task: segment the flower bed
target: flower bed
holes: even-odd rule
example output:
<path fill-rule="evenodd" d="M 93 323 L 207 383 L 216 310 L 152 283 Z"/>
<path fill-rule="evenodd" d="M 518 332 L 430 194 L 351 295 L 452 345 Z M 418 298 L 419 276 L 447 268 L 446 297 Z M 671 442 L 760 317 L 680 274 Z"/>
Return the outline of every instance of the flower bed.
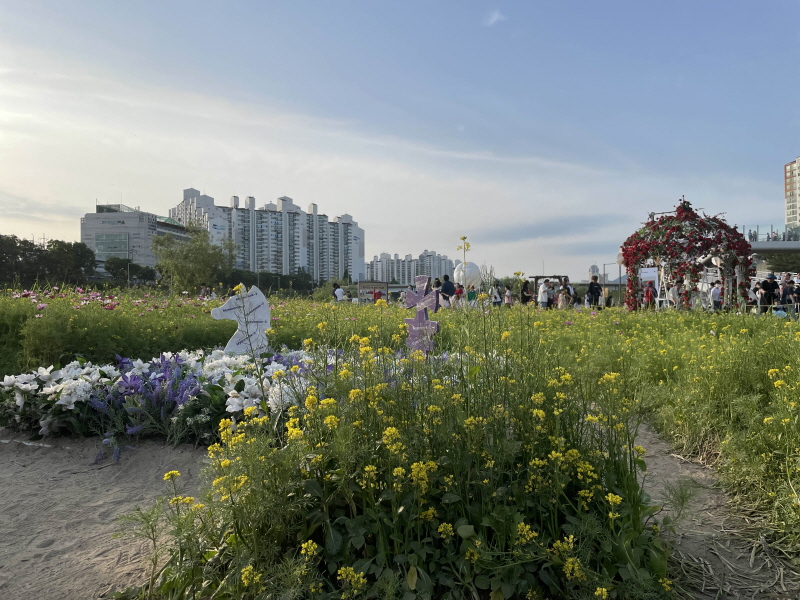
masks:
<path fill-rule="evenodd" d="M 117 364 L 95 365 L 86 361 L 73 361 L 61 369 L 50 367 L 19 375 L 5 376 L 0 383 L 0 426 L 36 431 L 40 437 L 54 434 L 101 435 L 113 449 L 114 459 L 118 461 L 121 441 L 126 436 L 160 435 L 173 444 L 185 442 L 213 443 L 217 438 L 216 425 L 222 417 L 268 398 L 270 373 L 304 364 L 305 353 L 288 351 L 261 361 L 262 382 L 253 377 L 253 362 L 245 356 L 232 356 L 218 350 L 207 354 L 201 351 L 162 354 L 148 362 L 118 357 Z"/>
<path fill-rule="evenodd" d="M 471 347 L 439 356 L 400 352 L 379 344 L 378 331 L 369 336 L 352 336 L 342 349 L 330 350 L 306 339 L 307 358 L 289 368 L 270 372 L 269 396 L 242 402 L 243 412 L 219 423 L 220 442 L 209 447 L 210 487 L 202 499 L 183 496 L 178 473 L 165 474 L 171 492 L 157 521 L 174 533 L 172 558 L 157 575 L 149 593 L 244 598 L 270 597 L 349 598 L 421 598 L 668 597 L 670 586 L 655 511 L 640 490 L 637 474 L 644 466 L 641 448 L 635 447 L 636 405 L 624 375 L 612 371 L 590 382 L 560 366 L 564 353 L 544 350 L 537 335 L 515 350 L 509 335 L 501 336 L 503 346 L 485 353 Z M 154 526 L 153 514 L 140 514 L 140 526 Z M 244 387 L 230 395 L 237 402 L 248 390 Z M 262 377 L 257 366 L 252 378 Z"/>

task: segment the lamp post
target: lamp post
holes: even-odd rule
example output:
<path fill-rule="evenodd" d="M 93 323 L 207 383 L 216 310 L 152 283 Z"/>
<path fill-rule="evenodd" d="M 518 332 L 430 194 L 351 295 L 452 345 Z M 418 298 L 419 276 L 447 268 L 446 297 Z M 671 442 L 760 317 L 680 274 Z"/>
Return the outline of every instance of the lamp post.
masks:
<path fill-rule="evenodd" d="M 621 279 L 621 268 L 625 263 L 624 256 L 622 252 L 622 248 L 620 248 L 620 251 L 617 256 L 616 261 L 618 265 L 618 274 L 619 272 L 618 281 L 618 290 L 620 291 L 619 298 L 619 306 L 622 306 Z"/>
<path fill-rule="evenodd" d="M 127 287 L 130 288 L 130 267 L 132 263 L 130 261 L 127 265 Z"/>
<path fill-rule="evenodd" d="M 612 263 L 604 263 L 603 266 L 603 283 L 604 287 L 607 286 L 606 275 L 606 268 L 605 270 L 606 265 L 610 265 L 617 264 L 614 262 L 610 262 Z"/>

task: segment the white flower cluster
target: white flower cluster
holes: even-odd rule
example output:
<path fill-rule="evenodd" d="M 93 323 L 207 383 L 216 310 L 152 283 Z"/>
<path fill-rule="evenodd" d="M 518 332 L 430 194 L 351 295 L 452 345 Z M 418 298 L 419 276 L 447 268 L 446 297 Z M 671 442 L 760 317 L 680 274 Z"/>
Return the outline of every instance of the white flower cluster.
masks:
<path fill-rule="evenodd" d="M 257 375 L 257 370 L 250 357 L 225 353 L 221 350 L 216 350 L 207 355 L 203 351 L 166 353 L 147 362 L 138 359 L 131 362 L 130 367 L 121 371 L 112 365 L 96 365 L 74 361 L 57 371 L 52 366 L 29 373 L 4 377 L 0 384 L 0 398 L 12 395 L 18 412 L 22 410 L 28 401 L 35 399 L 39 405 L 48 406 L 40 420 L 41 436 L 50 433 L 49 426 L 54 420 L 50 411 L 57 406 L 62 410 L 74 410 L 77 404 L 89 401 L 93 388 L 110 385 L 122 389 L 126 384 L 122 376 L 135 376 L 145 380 L 154 380 L 163 375 L 158 368 L 162 361 L 179 358 L 188 369 L 206 382 L 221 385 L 226 395 L 227 411 L 233 413 L 241 411 L 250 406 L 256 406 L 266 397 L 271 410 L 280 410 L 295 402 L 307 385 L 299 378 L 291 376 L 292 383 L 271 383 L 273 376 L 278 371 L 286 372 L 288 366 L 276 361 L 263 362 L 261 379 Z M 303 350 L 284 354 L 288 364 L 309 363 L 311 358 Z M 243 382 L 240 391 L 235 390 L 240 381 Z"/>

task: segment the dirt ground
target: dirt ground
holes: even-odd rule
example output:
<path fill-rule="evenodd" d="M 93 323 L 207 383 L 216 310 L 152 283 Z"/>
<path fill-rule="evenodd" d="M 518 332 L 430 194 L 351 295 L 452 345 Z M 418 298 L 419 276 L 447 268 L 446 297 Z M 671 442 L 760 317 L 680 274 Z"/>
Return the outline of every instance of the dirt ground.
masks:
<path fill-rule="evenodd" d="M 112 536 L 118 529 L 116 518 L 138 506 L 149 507 L 154 499 L 168 491 L 162 475 L 169 470 L 178 470 L 182 475 L 181 482 L 190 494 L 197 488 L 205 451 L 188 447 L 171 448 L 155 442 L 142 442 L 134 450 L 124 450 L 120 462 L 114 465 L 110 459 L 91 465 L 100 446 L 99 439 L 74 440 L 60 439 L 29 442 L 28 438 L 0 428 L 0 598 L 11 600 L 86 600 L 109 597 L 113 591 L 143 582 L 142 559 L 145 555 L 141 543 L 131 538 L 113 540 Z"/>
<path fill-rule="evenodd" d="M 682 597 L 694 599 L 800 599 L 800 576 L 789 560 L 776 549 L 770 547 L 766 539 L 759 534 L 756 522 L 748 515 L 738 513 L 730 507 L 728 497 L 717 485 L 717 478 L 713 469 L 686 460 L 672 453 L 671 446 L 646 425 L 640 429 L 637 443 L 647 449 L 645 457 L 648 471 L 645 480 L 645 491 L 650 494 L 654 502 L 667 508 L 666 513 L 675 516 L 676 510 L 669 510 L 670 500 L 682 489 L 687 500 L 676 526 L 674 565 L 681 576 L 674 578 Z"/>
<path fill-rule="evenodd" d="M 111 538 L 118 529 L 116 518 L 139 506 L 149 507 L 155 498 L 167 492 L 162 474 L 173 469 L 182 472 L 181 482 L 188 495 L 197 493 L 205 451 L 188 447 L 171 448 L 155 442 L 144 442 L 124 452 L 119 465 L 108 460 L 92 465 L 100 443 L 98 439 L 29 441 L 25 437 L 0 428 L 0 598 L 19 600 L 90 600 L 109 597 L 115 591 L 144 581 L 143 559 L 147 553 L 138 540 Z M 689 498 L 677 526 L 675 553 L 676 586 L 683 597 L 702 599 L 800 599 L 800 579 L 780 553 L 770 547 L 745 520 L 730 510 L 727 496 L 717 488 L 713 470 L 676 457 L 668 444 L 650 429 L 643 426 L 637 442 L 647 449 L 646 489 L 657 503 L 667 501 L 681 489 Z"/>

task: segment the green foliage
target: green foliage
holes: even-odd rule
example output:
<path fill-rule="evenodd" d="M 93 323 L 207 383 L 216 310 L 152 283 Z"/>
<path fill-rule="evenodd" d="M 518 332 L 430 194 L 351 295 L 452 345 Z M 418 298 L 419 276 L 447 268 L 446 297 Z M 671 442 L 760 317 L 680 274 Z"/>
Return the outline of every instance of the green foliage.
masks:
<path fill-rule="evenodd" d="M 634 443 L 638 409 L 635 375 L 623 364 L 606 373 L 606 362 L 573 363 L 569 347 L 548 345 L 549 334 L 536 311 L 443 312 L 442 345 L 461 350 L 446 361 L 416 353 L 399 359 L 403 313 L 382 303 L 359 308 L 296 302 L 276 307 L 312 313 L 305 344 L 313 360 L 296 373 L 276 373 L 272 383 L 293 406 L 286 411 L 247 410 L 244 417 L 220 422 L 221 443 L 210 447 L 209 491 L 199 500 L 186 501 L 191 536 L 174 535 L 170 565 L 148 591 L 158 597 L 214 595 L 219 598 L 279 598 L 287 581 L 272 574 L 300 562 L 291 590 L 309 599 L 372 598 L 440 599 L 557 597 L 592 598 L 599 588 L 613 590 L 616 598 L 668 598 L 667 550 L 653 526 L 656 509 L 640 490 L 638 474 L 646 467 Z M 335 340 L 344 353 L 331 358 L 327 350 Z M 353 334 L 355 327 L 366 328 L 365 336 Z M 176 491 L 175 507 L 184 502 Z"/>
<path fill-rule="evenodd" d="M 58 240 L 50 240 L 47 244 L 46 248 L 31 241 L 11 236 L 0 235 L 0 284 L 32 287 L 37 281 L 44 285 L 46 281 L 53 285 L 60 285 L 64 283 L 73 283 L 80 284 L 86 281 L 88 276 L 94 274 L 95 264 L 94 252 L 81 242 L 70 243 Z"/>
<path fill-rule="evenodd" d="M 216 273 L 229 271 L 232 267 L 232 251 L 230 247 L 213 245 L 208 230 L 196 228 L 191 230 L 189 241 L 183 242 L 170 235 L 155 237 L 152 243 L 152 249 L 157 261 L 157 269 L 161 274 L 163 279 L 176 290 L 196 291 L 204 283 L 210 282 Z"/>
<path fill-rule="evenodd" d="M 65 364 L 80 356 L 96 364 L 114 363 L 116 355 L 149 359 L 166 351 L 175 352 L 188 348 L 199 349 L 225 345 L 237 327 L 234 322 L 211 319 L 210 310 L 216 304 L 189 297 L 168 298 L 152 296 L 120 295 L 116 291 L 104 295 L 64 290 L 17 298 L 7 292 L 0 294 L 0 376 L 19 373 L 25 370 L 57 364 Z M 36 311 L 40 302 L 47 306 Z"/>
<path fill-rule="evenodd" d="M 795 273 L 800 272 L 800 253 L 779 253 L 775 254 L 767 253 L 760 254 L 760 258 L 766 262 L 770 271 L 779 272 L 790 272 Z"/>

